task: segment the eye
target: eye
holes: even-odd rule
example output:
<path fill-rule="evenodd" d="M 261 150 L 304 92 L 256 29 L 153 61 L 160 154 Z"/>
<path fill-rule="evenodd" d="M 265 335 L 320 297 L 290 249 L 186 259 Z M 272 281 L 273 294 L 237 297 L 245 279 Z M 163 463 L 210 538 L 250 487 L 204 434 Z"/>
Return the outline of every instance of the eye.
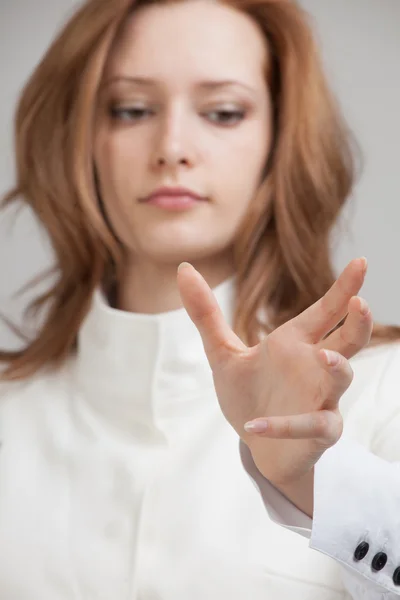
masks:
<path fill-rule="evenodd" d="M 221 109 L 206 113 L 208 119 L 214 123 L 222 125 L 234 125 L 242 121 L 245 117 L 245 111 L 236 109 Z"/>
<path fill-rule="evenodd" d="M 151 110 L 143 107 L 111 107 L 110 112 L 111 118 L 116 121 L 127 122 L 137 122 L 143 120 L 153 113 Z"/>

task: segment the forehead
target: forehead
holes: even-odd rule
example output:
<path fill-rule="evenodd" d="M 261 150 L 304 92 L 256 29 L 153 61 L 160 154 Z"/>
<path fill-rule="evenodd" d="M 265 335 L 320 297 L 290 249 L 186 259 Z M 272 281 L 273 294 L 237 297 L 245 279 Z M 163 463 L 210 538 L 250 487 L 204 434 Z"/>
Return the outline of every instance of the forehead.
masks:
<path fill-rule="evenodd" d="M 108 76 L 133 74 L 154 77 L 204 77 L 241 78 L 245 83 L 264 78 L 268 54 L 266 41 L 259 27 L 249 16 L 230 7 L 210 0 L 192 0 L 170 4 L 154 4 L 142 7 L 128 18 L 117 39 L 109 58 L 106 71 Z"/>

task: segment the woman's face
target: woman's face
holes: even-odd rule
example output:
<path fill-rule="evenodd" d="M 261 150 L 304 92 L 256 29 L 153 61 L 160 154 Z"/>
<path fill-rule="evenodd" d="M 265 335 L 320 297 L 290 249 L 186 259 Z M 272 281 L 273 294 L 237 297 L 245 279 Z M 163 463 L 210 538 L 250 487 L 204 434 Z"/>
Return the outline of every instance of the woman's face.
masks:
<path fill-rule="evenodd" d="M 102 199 L 109 219 L 117 236 L 132 259 L 166 263 L 178 263 L 183 261 L 215 260 L 231 251 L 236 232 L 259 185 L 270 148 L 271 136 L 271 108 L 265 73 L 268 56 L 264 39 L 256 24 L 247 16 L 229 7 L 207 0 L 143 7 L 129 18 L 109 58 L 100 93 L 94 145 L 94 156 Z M 203 199 L 187 206 L 172 210 L 143 200 L 160 187 L 184 187 L 199 195 Z"/>

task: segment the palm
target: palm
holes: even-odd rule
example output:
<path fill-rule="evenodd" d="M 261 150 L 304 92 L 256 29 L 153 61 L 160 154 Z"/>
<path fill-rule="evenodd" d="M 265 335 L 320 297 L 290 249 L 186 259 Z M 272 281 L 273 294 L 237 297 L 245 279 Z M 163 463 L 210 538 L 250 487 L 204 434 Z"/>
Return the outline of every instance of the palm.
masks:
<path fill-rule="evenodd" d="M 282 364 L 282 360 L 271 351 L 271 338 L 268 338 L 256 346 L 233 355 L 221 367 L 213 370 L 214 383 L 220 405 L 224 415 L 242 438 L 246 435 L 243 426 L 246 422 L 261 416 L 276 415 L 284 411 L 286 390 L 295 385 L 295 375 L 289 371 L 287 364 Z M 285 373 L 289 380 L 285 381 Z"/>
<path fill-rule="evenodd" d="M 260 417 L 282 417 L 311 412 L 320 409 L 323 403 L 324 372 L 318 363 L 315 353 L 298 339 L 288 340 L 288 348 L 278 348 L 281 332 L 277 330 L 257 346 L 249 350 L 247 355 L 235 356 L 222 368 L 214 371 L 213 375 L 216 392 L 223 414 L 239 435 L 251 448 L 253 456 L 258 464 L 269 463 L 268 478 L 272 481 L 284 481 L 288 475 L 292 477 L 299 476 L 312 465 L 312 459 L 316 458 L 318 443 L 313 439 L 290 440 L 286 439 L 253 438 L 244 431 L 244 423 Z M 268 460 L 268 456 L 274 456 L 274 461 Z"/>
<path fill-rule="evenodd" d="M 225 322 L 213 295 L 203 278 L 192 268 L 183 268 L 178 276 L 181 294 L 186 310 L 201 334 L 206 354 L 212 369 L 217 397 L 224 416 L 251 450 L 254 460 L 264 475 L 272 482 L 285 482 L 299 477 L 312 467 L 327 447 L 335 443 L 341 433 L 341 420 L 338 408 L 338 401 L 351 382 L 351 371 L 344 357 L 349 358 L 368 342 L 371 331 L 370 313 L 361 316 L 359 299 L 352 299 L 363 283 L 365 269 L 362 261 L 352 261 L 325 297 L 296 318 L 282 326 L 252 348 L 246 347 Z M 267 432 L 261 436 L 245 432 L 244 423 L 261 418 L 268 418 Z M 329 349 L 342 355 L 342 362 L 332 370 L 322 361 L 321 348 Z M 341 328 L 322 340 L 348 312 L 349 316 Z"/>

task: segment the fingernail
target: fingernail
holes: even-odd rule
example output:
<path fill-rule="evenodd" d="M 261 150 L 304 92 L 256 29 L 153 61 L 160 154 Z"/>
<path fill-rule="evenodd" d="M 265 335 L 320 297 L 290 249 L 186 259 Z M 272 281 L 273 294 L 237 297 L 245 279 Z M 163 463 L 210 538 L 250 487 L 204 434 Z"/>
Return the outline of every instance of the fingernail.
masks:
<path fill-rule="evenodd" d="M 245 431 L 249 433 L 264 433 L 267 429 L 268 422 L 266 420 L 262 421 L 258 420 L 257 421 L 253 421 L 247 422 L 244 426 Z"/>
<path fill-rule="evenodd" d="M 366 315 L 369 313 L 369 307 L 367 303 L 363 298 L 359 298 L 360 304 L 360 310 L 361 314 L 365 316 Z"/>
<path fill-rule="evenodd" d="M 179 264 L 178 268 L 178 272 L 182 269 L 187 267 L 190 266 L 190 263 L 186 262 L 183 262 Z"/>
<path fill-rule="evenodd" d="M 330 366 L 334 366 L 338 364 L 339 362 L 339 357 L 337 353 L 330 350 L 323 350 L 326 357 L 327 365 Z"/>

